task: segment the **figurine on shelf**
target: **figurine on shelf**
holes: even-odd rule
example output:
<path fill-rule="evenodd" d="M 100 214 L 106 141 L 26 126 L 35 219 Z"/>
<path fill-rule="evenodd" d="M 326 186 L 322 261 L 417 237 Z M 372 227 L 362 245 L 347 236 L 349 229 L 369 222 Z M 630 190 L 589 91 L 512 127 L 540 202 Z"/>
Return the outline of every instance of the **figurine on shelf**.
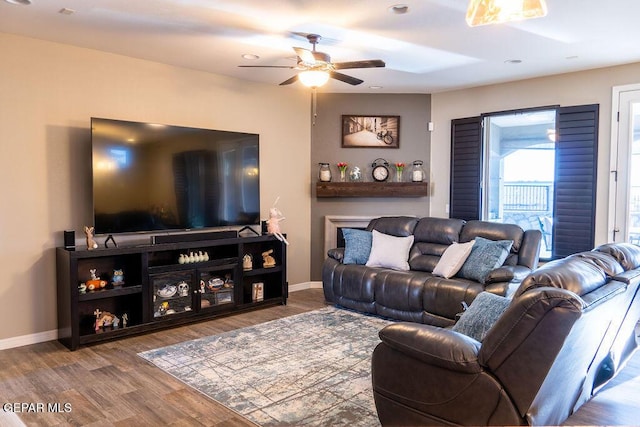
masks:
<path fill-rule="evenodd" d="M 204 280 L 200 280 L 200 293 L 205 293 L 205 284 Z"/>
<path fill-rule="evenodd" d="M 100 277 L 98 277 L 96 273 L 97 269 L 90 269 L 90 274 L 91 278 L 86 283 L 86 290 L 93 291 L 106 287 L 107 283 L 105 280 L 101 280 Z"/>
<path fill-rule="evenodd" d="M 88 250 L 92 250 L 98 248 L 98 244 L 97 243 L 94 239 L 93 232 L 94 234 L 94 227 L 91 227 L 85 226 L 84 229 L 87 245 Z"/>
<path fill-rule="evenodd" d="M 243 270 L 246 271 L 252 270 L 253 266 L 253 263 L 252 256 L 248 254 L 245 254 L 243 258 Z"/>
<path fill-rule="evenodd" d="M 223 287 L 224 286 L 224 282 L 221 278 L 217 277 L 213 277 L 208 280 L 208 282 L 207 286 L 210 291 L 217 291 Z"/>
<path fill-rule="evenodd" d="M 232 278 L 230 273 L 226 273 L 228 274 L 225 274 L 224 288 L 233 288 L 234 286 L 234 282 Z"/>
<path fill-rule="evenodd" d="M 123 270 L 121 269 L 114 269 L 113 274 L 112 280 L 112 284 L 114 287 L 118 287 L 123 285 L 124 283 L 124 279 Z"/>
<path fill-rule="evenodd" d="M 125 313 L 123 314 L 122 315 L 122 322 L 123 328 L 126 327 L 127 327 L 128 321 L 128 315 L 129 314 Z"/>
<path fill-rule="evenodd" d="M 178 295 L 182 297 L 184 297 L 188 296 L 189 292 L 189 285 L 185 282 L 183 281 L 178 284 Z"/>
<path fill-rule="evenodd" d="M 266 268 L 271 268 L 275 266 L 276 264 L 275 259 L 271 254 L 273 253 L 273 249 L 268 250 L 262 253 L 263 261 L 263 267 Z"/>
<path fill-rule="evenodd" d="M 281 211 L 278 210 L 275 206 L 280 198 L 278 197 L 275 202 L 273 206 L 269 209 L 269 219 L 266 221 L 267 225 L 267 232 L 275 236 L 279 240 L 287 245 L 290 245 L 284 236 L 281 231 L 279 223 L 285 219 Z"/>
<path fill-rule="evenodd" d="M 79 284 L 78 288 L 80 294 L 85 294 L 87 289 L 87 287 L 85 283 L 80 283 L 80 286 Z"/>
<path fill-rule="evenodd" d="M 99 309 L 94 310 L 94 314 L 96 317 L 95 326 L 95 330 L 98 331 L 103 328 L 113 326 L 117 318 L 116 316 L 108 312 L 103 312 Z M 116 321 L 119 323 L 119 320 Z"/>

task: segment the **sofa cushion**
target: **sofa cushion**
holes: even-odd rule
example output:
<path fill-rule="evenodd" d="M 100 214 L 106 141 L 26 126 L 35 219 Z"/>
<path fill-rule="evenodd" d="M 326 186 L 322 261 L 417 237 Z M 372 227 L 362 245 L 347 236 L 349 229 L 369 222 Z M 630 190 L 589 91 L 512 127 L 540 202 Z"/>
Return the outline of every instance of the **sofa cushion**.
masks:
<path fill-rule="evenodd" d="M 593 258 L 571 255 L 569 257 L 551 261 L 543 265 L 528 275 L 514 294 L 514 298 L 516 298 L 533 288 L 546 287 L 552 287 L 566 289 L 581 297 L 601 287 L 609 280 L 606 269 L 602 268 L 602 262 L 595 263 Z"/>
<path fill-rule="evenodd" d="M 344 228 L 342 231 L 345 242 L 345 246 L 343 262 L 345 264 L 360 264 L 364 265 L 368 261 L 372 245 L 372 232 L 363 230 Z"/>
<path fill-rule="evenodd" d="M 481 292 L 462 315 L 458 321 L 452 328 L 452 330 L 458 332 L 482 342 L 487 333 L 509 305 L 511 301 L 510 299 L 487 292 Z"/>
<path fill-rule="evenodd" d="M 385 234 L 374 230 L 372 233 L 372 246 L 368 261 L 366 262 L 366 266 L 373 267 L 379 267 L 388 268 L 396 270 L 409 270 L 408 258 L 410 250 L 414 240 L 414 236 L 412 235 L 405 237 L 398 237 Z"/>
<path fill-rule="evenodd" d="M 454 276 L 460 269 L 465 262 L 469 255 L 475 242 L 474 240 L 466 243 L 453 243 L 447 248 L 436 266 L 433 270 L 434 275 L 447 278 Z"/>
<path fill-rule="evenodd" d="M 438 263 L 440 258 L 451 244 L 459 242 L 459 234 L 465 221 L 459 219 L 437 218 L 426 217 L 419 220 L 415 228 L 414 233 L 415 238 L 413 247 L 410 252 L 409 263 L 412 270 L 430 272 L 432 272 Z"/>
<path fill-rule="evenodd" d="M 403 237 L 413 235 L 414 230 L 417 223 L 418 219 L 414 217 L 397 216 L 395 217 L 382 217 L 371 220 L 367 228 L 368 231 L 376 230 L 382 233 L 392 235 L 392 236 Z"/>
<path fill-rule="evenodd" d="M 495 241 L 504 240 L 509 240 L 513 241 L 510 253 L 504 263 L 506 265 L 515 265 L 519 263 L 518 255 L 523 241 L 525 232 L 520 226 L 513 224 L 498 223 L 476 220 L 466 222 L 460 234 L 459 242 L 466 242 L 479 237 Z"/>
<path fill-rule="evenodd" d="M 382 316 L 407 321 L 418 322 L 422 322 L 423 306 L 424 282 L 430 275 L 427 273 L 420 273 L 409 271 L 401 271 L 383 270 L 378 272 L 374 280 L 375 284 L 374 292 L 376 300 L 376 313 Z"/>
<path fill-rule="evenodd" d="M 640 246 L 629 243 L 609 243 L 597 247 L 593 250 L 599 252 L 606 253 L 614 257 L 621 265 L 624 269 L 626 271 L 640 267 Z"/>
<path fill-rule="evenodd" d="M 491 271 L 501 266 L 507 257 L 514 241 L 508 240 L 493 241 L 481 237 L 477 237 L 470 254 L 458 273 L 462 277 L 484 283 L 487 276 Z"/>

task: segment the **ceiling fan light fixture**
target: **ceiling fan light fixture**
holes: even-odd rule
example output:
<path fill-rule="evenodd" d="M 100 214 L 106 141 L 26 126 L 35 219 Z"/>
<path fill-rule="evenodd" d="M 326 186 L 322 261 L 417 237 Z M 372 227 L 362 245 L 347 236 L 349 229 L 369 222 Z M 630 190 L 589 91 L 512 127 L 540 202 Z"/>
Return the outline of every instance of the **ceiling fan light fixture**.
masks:
<path fill-rule="evenodd" d="M 509 22 L 546 16 L 547 12 L 547 8 L 545 0 L 470 0 L 466 15 L 466 22 L 470 27 L 477 26 Z"/>
<path fill-rule="evenodd" d="M 320 87 L 327 83 L 329 79 L 329 73 L 325 71 L 313 70 L 306 70 L 308 71 L 303 71 L 298 74 L 298 78 L 303 85 L 313 88 Z"/>

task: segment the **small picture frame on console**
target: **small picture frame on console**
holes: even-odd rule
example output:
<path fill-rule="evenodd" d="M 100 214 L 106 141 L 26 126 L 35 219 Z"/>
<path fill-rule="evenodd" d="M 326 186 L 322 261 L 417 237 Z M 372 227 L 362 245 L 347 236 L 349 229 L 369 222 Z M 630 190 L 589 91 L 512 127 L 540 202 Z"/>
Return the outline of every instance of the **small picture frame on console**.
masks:
<path fill-rule="evenodd" d="M 399 141 L 400 116 L 372 116 L 350 115 L 342 115 L 342 148 L 399 148 Z"/>

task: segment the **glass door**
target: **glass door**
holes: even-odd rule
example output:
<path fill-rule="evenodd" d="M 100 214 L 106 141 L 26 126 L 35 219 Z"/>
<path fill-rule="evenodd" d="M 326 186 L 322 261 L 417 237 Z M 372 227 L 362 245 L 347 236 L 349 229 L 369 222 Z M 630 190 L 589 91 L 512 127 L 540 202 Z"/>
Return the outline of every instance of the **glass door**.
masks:
<path fill-rule="evenodd" d="M 617 154 L 612 169 L 612 176 L 615 188 L 615 211 L 614 215 L 615 221 L 611 238 L 616 242 L 628 242 L 640 244 L 640 89 L 634 90 L 620 91 L 618 101 L 617 146 Z"/>
<path fill-rule="evenodd" d="M 553 201 L 555 172 L 555 109 L 546 109 L 492 114 L 484 117 L 484 167 L 482 219 L 490 221 L 516 224 L 525 229 L 539 229 L 543 236 L 540 257 L 544 259 L 552 256 L 554 205 Z"/>
<path fill-rule="evenodd" d="M 149 276 L 153 293 L 152 297 L 153 305 L 153 319 L 159 320 L 174 316 L 191 312 L 193 307 L 193 286 L 195 274 L 195 270 L 183 270 L 163 273 L 153 274 Z"/>

